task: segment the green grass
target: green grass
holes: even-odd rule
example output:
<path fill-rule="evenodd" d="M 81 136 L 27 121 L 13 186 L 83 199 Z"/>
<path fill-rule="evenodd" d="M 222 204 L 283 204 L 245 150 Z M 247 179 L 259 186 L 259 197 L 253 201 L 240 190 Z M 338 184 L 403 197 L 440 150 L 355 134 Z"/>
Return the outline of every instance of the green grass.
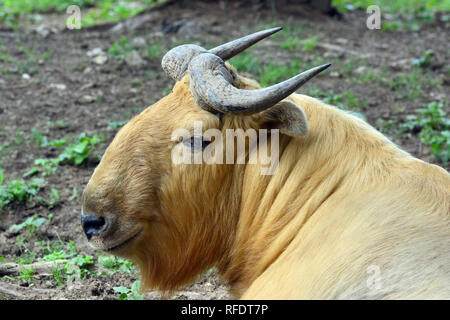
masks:
<path fill-rule="evenodd" d="M 101 22 L 116 22 L 120 20 L 128 18 L 137 14 L 144 10 L 144 9 L 149 8 L 157 4 L 166 1 L 164 0 L 142 0 L 138 1 L 130 0 L 102 0 L 100 1 L 96 1 L 97 3 L 94 9 L 93 9 L 87 14 L 83 16 L 82 21 L 82 25 L 86 26 L 95 24 Z"/>
<path fill-rule="evenodd" d="M 449 163 L 450 157 L 450 119 L 447 114 L 448 106 L 446 109 L 442 103 L 432 102 L 428 104 L 427 108 L 420 108 L 415 111 L 419 114 L 409 116 L 405 122 L 399 126 L 403 132 L 419 132 L 419 138 L 425 145 L 431 149 L 431 152 L 437 160 L 445 164 Z"/>
<path fill-rule="evenodd" d="M 441 88 L 441 80 L 437 78 L 431 73 L 424 70 L 418 67 L 414 67 L 407 73 L 400 73 L 396 74 L 392 77 L 387 76 L 385 77 L 380 77 L 378 81 L 380 82 L 381 86 L 387 87 L 391 89 L 394 93 L 404 99 L 413 101 L 419 98 L 425 97 L 427 94 L 426 87 L 434 87 Z"/>
<path fill-rule="evenodd" d="M 58 205 L 60 201 L 60 196 L 58 190 L 51 188 L 49 198 L 45 199 L 38 194 L 47 182 L 44 179 L 36 177 L 30 179 L 15 179 L 8 181 L 5 180 L 4 172 L 1 166 L 1 157 L 0 158 L 0 211 L 6 206 L 16 203 L 30 204 L 36 201 L 48 207 L 52 208 Z M 58 165 L 63 164 L 78 166 L 85 162 L 89 158 L 91 151 L 95 150 L 100 142 L 104 140 L 103 135 L 98 136 L 96 135 L 90 136 L 83 132 L 69 145 L 62 150 L 58 157 L 51 159 L 35 159 L 34 162 L 35 167 L 23 174 L 23 178 L 27 178 L 40 173 L 43 176 L 54 174 L 57 170 Z M 47 137 L 43 135 L 37 130 L 33 129 L 32 133 L 35 145 L 41 147 L 63 147 L 66 143 L 65 139 L 49 141 Z M 23 144 L 24 140 L 23 134 L 16 134 L 15 139 L 15 144 L 19 145 Z M 78 196 L 75 189 L 71 198 L 74 199 Z M 3 156 L 3 147 L 2 145 L 0 155 Z"/>
<path fill-rule="evenodd" d="M 97 146 L 104 138 L 102 134 L 100 136 L 94 135 L 92 137 L 83 132 L 79 137 L 78 137 L 59 154 L 58 157 L 51 159 L 43 159 L 41 158 L 35 159 L 34 164 L 36 166 L 26 173 L 26 175 L 33 173 L 40 172 L 44 176 L 55 173 L 59 164 L 66 164 L 78 166 L 80 165 L 88 159 L 91 151 L 96 150 Z M 53 140 L 57 142 L 61 140 Z"/>
<path fill-rule="evenodd" d="M 32 14 L 38 13 L 55 12 L 65 12 L 69 5 L 78 5 L 82 11 L 82 18 L 81 25 L 86 26 L 104 22 L 114 22 L 131 17 L 145 9 L 165 1 L 165 0 L 72 0 L 0 0 L 0 21 L 11 27 L 18 27 L 20 19 L 29 18 L 33 18 Z"/>
<path fill-rule="evenodd" d="M 45 183 L 45 180 L 38 178 L 34 178 L 30 181 L 27 181 L 19 179 L 12 180 L 8 182 L 4 182 L 3 172 L 0 168 L 0 210 L 6 206 L 14 202 L 19 203 L 28 203 L 32 202 L 34 198 Z"/>
<path fill-rule="evenodd" d="M 98 264 L 107 269 L 113 273 L 120 272 L 128 272 L 128 273 L 134 270 L 134 268 L 133 264 L 129 261 L 122 258 L 120 258 L 113 256 L 99 256 L 98 259 Z"/>
<path fill-rule="evenodd" d="M 81 280 L 92 275 L 91 268 L 95 263 L 94 261 L 94 257 L 89 255 L 81 255 L 77 252 L 76 245 L 71 241 L 67 242 L 57 241 L 51 242 L 47 239 L 45 244 L 43 239 L 35 243 L 35 246 L 43 247 L 39 252 L 40 257 L 39 258 L 36 250 L 30 251 L 27 247 L 29 243 L 30 239 L 26 240 L 21 240 L 23 239 L 17 236 L 17 241 L 20 245 L 24 254 L 16 262 L 22 265 L 27 265 L 36 262 L 52 262 L 61 260 L 52 271 L 52 276 L 49 277 L 59 286 L 61 286 L 65 284 L 67 280 L 75 278 L 77 280 Z M 29 268 L 23 268 L 24 272 L 16 279 L 23 279 L 26 277 L 26 281 L 33 281 L 34 272 L 29 271 Z"/>
<path fill-rule="evenodd" d="M 31 74 L 38 74 L 40 70 L 39 63 L 45 61 L 53 55 L 53 51 L 47 51 L 41 54 L 37 54 L 34 50 L 34 48 L 28 48 L 21 44 L 19 48 L 19 52 L 22 53 L 25 58 L 17 59 L 11 53 L 7 52 L 6 47 L 0 54 L 0 61 L 4 66 L 8 65 L 19 73 L 22 74 L 26 73 Z M 1 68 L 0 72 L 4 74 L 8 74 L 8 71 L 6 71 L 6 68 Z"/>
<path fill-rule="evenodd" d="M 48 220 L 45 218 L 39 218 L 35 215 L 31 217 L 30 217 L 23 222 L 17 225 L 13 225 L 8 229 L 11 231 L 19 231 L 25 228 L 28 229 L 29 234 L 31 235 L 35 235 L 40 226 L 46 222 Z"/>
<path fill-rule="evenodd" d="M 163 49 L 161 44 L 159 43 L 153 43 L 147 47 L 147 57 L 151 59 L 161 59 L 163 55 L 166 50 Z"/>
<path fill-rule="evenodd" d="M 116 59 L 123 60 L 127 54 L 133 50 L 132 46 L 130 44 L 125 36 L 122 36 L 118 42 L 114 42 L 109 48 L 108 51 L 108 55 L 113 58 Z"/>
<path fill-rule="evenodd" d="M 446 0 L 395 0 L 397 1 L 385 0 L 332 0 L 333 5 L 337 7 L 340 12 L 358 9 L 361 10 L 365 10 L 372 5 L 376 5 L 379 7 L 382 14 L 390 13 L 396 19 L 391 21 L 385 21 L 382 17 L 382 30 L 387 31 L 405 30 L 416 31 L 421 29 L 422 24 L 427 23 L 432 23 L 435 18 L 434 12 L 450 12 L 450 1 Z M 441 20 L 446 23 L 449 21 L 449 14 L 441 16 Z"/>
<path fill-rule="evenodd" d="M 290 61 L 289 60 L 284 63 L 272 63 L 274 62 L 265 63 L 261 61 L 251 52 L 244 52 L 230 60 L 230 63 L 237 69 L 238 73 L 249 73 L 262 87 L 266 87 L 287 79 L 294 76 L 311 67 L 319 65 L 323 63 L 323 59 L 319 56 L 313 61 L 309 62 L 298 59 Z"/>
<path fill-rule="evenodd" d="M 368 105 L 368 103 L 366 100 L 358 98 L 352 91 L 345 91 L 340 93 L 336 93 L 332 90 L 326 91 L 321 90 L 317 88 L 312 88 L 306 93 L 311 96 L 320 99 L 326 103 L 337 107 L 343 110 L 350 110 L 354 111 L 356 110 L 360 110 Z"/>
<path fill-rule="evenodd" d="M 61 147 L 67 144 L 67 142 L 65 139 L 61 139 L 53 140 L 49 141 L 47 136 L 42 135 L 37 129 L 32 129 L 31 131 L 33 136 L 35 140 L 35 145 L 39 147 L 49 147 L 47 146 Z"/>
<path fill-rule="evenodd" d="M 444 11 L 450 11 L 450 2 L 447 0 L 394 0 L 396 1 L 388 0 L 332 0 L 332 4 L 337 7 L 341 10 L 347 10 L 360 9 L 365 10 L 368 6 L 373 5 L 378 5 L 382 11 L 386 10 L 387 12 L 396 13 L 401 13 L 407 11 L 416 11 L 422 8 L 427 10 Z"/>

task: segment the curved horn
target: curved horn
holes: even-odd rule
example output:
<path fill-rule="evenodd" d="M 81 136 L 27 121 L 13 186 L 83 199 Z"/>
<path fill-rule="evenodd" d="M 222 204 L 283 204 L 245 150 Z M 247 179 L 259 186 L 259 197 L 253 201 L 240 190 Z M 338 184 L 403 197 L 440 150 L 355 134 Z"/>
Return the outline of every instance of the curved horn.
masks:
<path fill-rule="evenodd" d="M 233 112 L 245 114 L 257 113 L 271 107 L 288 96 L 317 74 L 328 68 L 332 64 L 327 64 L 310 69 L 300 74 L 278 84 L 266 88 L 255 90 L 244 90 L 236 88 L 232 84 L 232 76 L 226 67 L 222 59 L 210 53 L 203 53 L 195 57 L 189 65 L 190 86 L 192 94 L 198 105 L 209 111 L 213 110 L 223 113 Z"/>
<path fill-rule="evenodd" d="M 192 44 L 184 44 L 176 47 L 167 52 L 162 59 L 162 67 L 166 74 L 175 81 L 178 81 L 182 79 L 186 72 L 189 64 L 194 57 L 201 53 L 207 52 L 207 50 L 199 46 Z"/>
<path fill-rule="evenodd" d="M 207 50 L 199 46 L 191 44 L 184 44 L 176 47 L 167 52 L 162 59 L 162 68 L 173 80 L 178 81 L 182 79 L 186 72 L 189 64 L 194 57 L 201 53 L 207 52 Z M 282 30 L 281 26 L 276 28 L 267 29 L 229 42 L 209 50 L 209 52 L 219 57 L 224 61 L 229 59 L 246 49 L 257 42 L 281 30 Z"/>
<path fill-rule="evenodd" d="M 219 57 L 225 61 L 229 59 L 243 51 L 254 44 L 267 37 L 283 29 L 281 27 L 277 27 L 275 28 L 269 29 L 254 33 L 229 42 L 209 50 L 209 52 Z"/>

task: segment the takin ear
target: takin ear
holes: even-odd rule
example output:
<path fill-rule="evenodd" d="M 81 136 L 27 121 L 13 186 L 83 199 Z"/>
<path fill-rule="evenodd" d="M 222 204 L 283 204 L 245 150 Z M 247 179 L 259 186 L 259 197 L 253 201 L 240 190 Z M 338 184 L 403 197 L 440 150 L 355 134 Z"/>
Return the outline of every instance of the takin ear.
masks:
<path fill-rule="evenodd" d="M 272 107 L 262 112 L 262 119 L 266 124 L 275 129 L 279 129 L 282 134 L 288 135 L 294 137 L 305 136 L 308 131 L 308 121 L 306 115 L 302 109 L 296 104 L 288 100 L 283 100 L 278 103 Z"/>

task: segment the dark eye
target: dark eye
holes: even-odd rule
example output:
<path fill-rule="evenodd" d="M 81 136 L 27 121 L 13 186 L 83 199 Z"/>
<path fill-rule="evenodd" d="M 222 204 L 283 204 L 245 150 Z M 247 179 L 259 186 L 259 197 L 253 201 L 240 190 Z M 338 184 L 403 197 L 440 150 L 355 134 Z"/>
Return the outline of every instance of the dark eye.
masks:
<path fill-rule="evenodd" d="M 183 144 L 189 147 L 194 150 L 198 150 L 201 148 L 202 150 L 206 148 L 211 142 L 212 141 L 205 140 L 203 137 L 199 136 L 191 136 L 190 139 L 187 139 L 183 140 Z"/>

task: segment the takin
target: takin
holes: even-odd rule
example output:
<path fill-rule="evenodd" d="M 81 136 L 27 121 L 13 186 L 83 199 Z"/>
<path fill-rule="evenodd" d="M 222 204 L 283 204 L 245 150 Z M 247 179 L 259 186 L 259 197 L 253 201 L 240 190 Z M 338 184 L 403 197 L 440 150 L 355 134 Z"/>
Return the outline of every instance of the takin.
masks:
<path fill-rule="evenodd" d="M 94 172 L 83 193 L 81 223 L 90 245 L 96 249 L 129 259 L 138 266 L 142 279 L 142 288 L 171 293 L 192 281 L 205 270 L 215 266 L 235 298 L 248 299 L 450 299 L 450 174 L 441 167 L 423 162 L 405 152 L 361 119 L 311 97 L 294 93 L 304 83 L 327 68 L 328 64 L 311 69 L 274 86 L 262 88 L 255 81 L 242 76 L 226 61 L 260 40 L 280 30 L 275 28 L 246 36 L 209 50 L 196 45 L 182 45 L 170 50 L 162 60 L 163 70 L 176 82 L 171 93 L 135 117 L 118 132 Z M 192 151 L 191 157 L 214 144 L 225 147 L 235 137 L 199 135 L 194 126 L 200 122 L 204 131 L 212 129 L 219 133 L 228 130 L 278 130 L 279 134 L 260 139 L 258 149 L 245 142 L 245 159 L 276 143 L 278 147 L 278 168 L 273 174 L 261 174 L 264 163 L 174 163 L 173 150 Z M 189 133 L 189 137 L 173 138 L 173 133 L 181 128 Z"/>

